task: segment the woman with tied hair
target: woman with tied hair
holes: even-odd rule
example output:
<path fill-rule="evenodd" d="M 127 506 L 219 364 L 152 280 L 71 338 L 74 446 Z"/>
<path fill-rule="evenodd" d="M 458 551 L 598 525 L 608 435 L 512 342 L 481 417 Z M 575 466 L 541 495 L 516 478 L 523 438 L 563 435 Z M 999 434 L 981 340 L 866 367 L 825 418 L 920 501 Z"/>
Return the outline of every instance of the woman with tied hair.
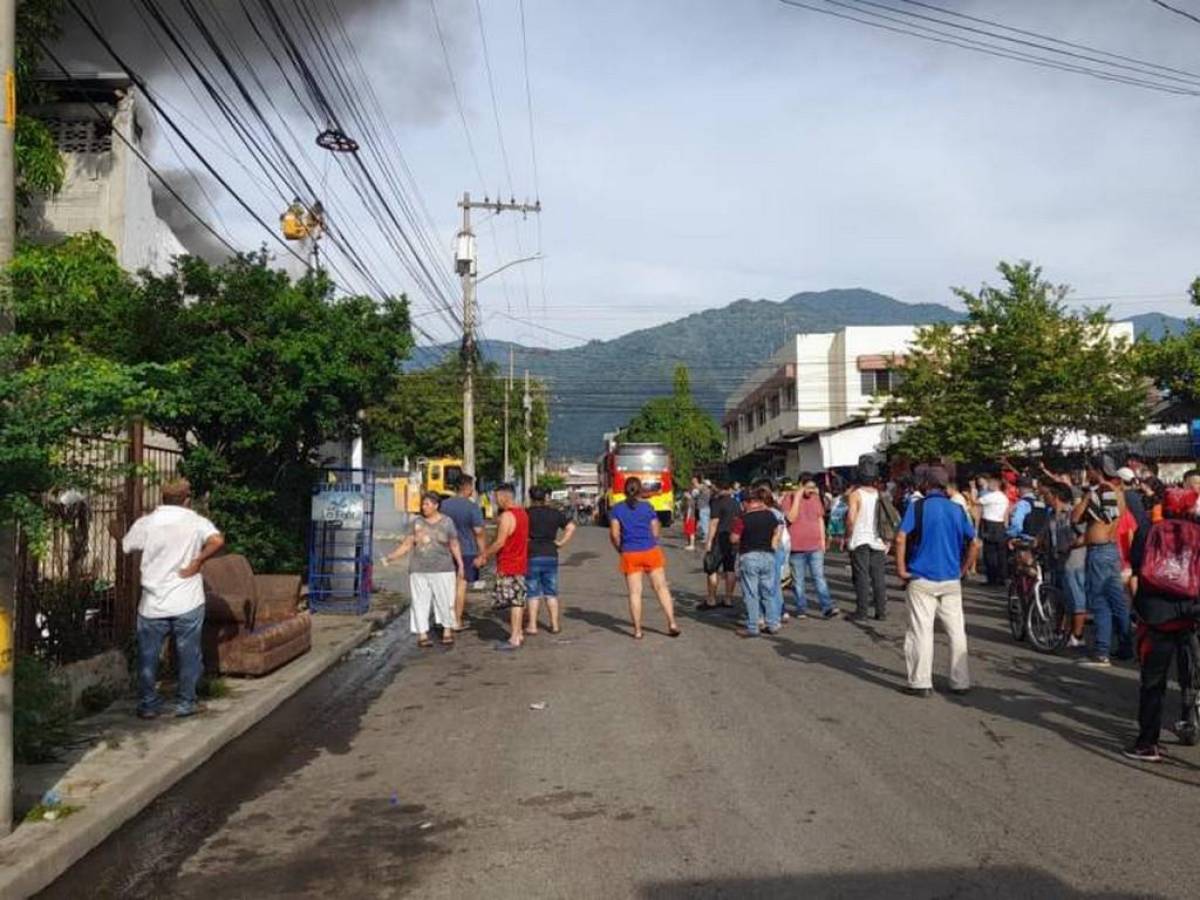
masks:
<path fill-rule="evenodd" d="M 425 648 L 433 646 L 428 634 L 430 614 L 442 629 L 442 645 L 453 646 L 456 621 L 454 608 L 457 579 L 463 576 L 464 568 L 456 528 L 452 520 L 440 512 L 441 497 L 435 491 L 422 494 L 420 509 L 422 513 L 411 522 L 408 534 L 400 545 L 381 560 L 385 566 L 411 552 L 410 575 L 410 631 L 418 637 L 418 646 Z"/>
<path fill-rule="evenodd" d="M 638 477 L 629 477 L 625 483 L 625 499 L 610 511 L 610 539 L 615 550 L 619 553 L 621 569 L 627 583 L 629 608 L 633 626 L 633 637 L 638 640 L 643 639 L 642 622 L 643 575 L 648 573 L 652 585 L 667 620 L 669 636 L 676 637 L 681 633 L 675 619 L 673 602 L 665 575 L 665 558 L 659 541 L 661 525 L 656 512 L 649 503 L 641 499 L 642 483 Z"/>

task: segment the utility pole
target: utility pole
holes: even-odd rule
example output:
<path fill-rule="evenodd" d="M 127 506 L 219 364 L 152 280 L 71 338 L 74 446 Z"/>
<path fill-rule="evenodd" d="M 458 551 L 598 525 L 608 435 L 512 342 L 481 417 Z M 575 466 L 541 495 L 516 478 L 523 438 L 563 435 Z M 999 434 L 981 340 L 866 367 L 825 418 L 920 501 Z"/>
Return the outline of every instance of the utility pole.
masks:
<path fill-rule="evenodd" d="M 13 814 L 13 728 L 14 694 L 13 668 L 15 659 L 14 637 L 16 536 L 12 522 L 0 521 L 0 838 L 10 833 Z M 15 240 L 15 200 L 14 135 L 16 116 L 15 51 L 16 0 L 0 0 L 0 66 L 4 80 L 4 121 L 0 133 L 0 268 L 6 268 L 13 256 Z M 6 272 L 0 282 L 0 334 L 9 332 L 14 327 L 9 317 L 9 286 Z"/>
<path fill-rule="evenodd" d="M 514 358 L 513 349 L 510 345 L 509 356 L 509 370 L 508 379 L 505 387 L 504 406 L 504 430 L 503 469 L 502 480 L 506 482 L 511 481 L 510 449 L 510 396 L 513 388 Z"/>
<path fill-rule="evenodd" d="M 523 399 L 525 428 L 525 455 L 524 478 L 524 502 L 528 504 L 531 483 L 532 461 L 531 441 L 532 433 L 531 423 L 532 401 L 530 391 L 529 372 L 526 368 L 524 375 L 524 395 Z"/>
<path fill-rule="evenodd" d="M 486 195 L 483 201 L 472 201 L 469 192 L 465 192 L 458 205 L 463 211 L 463 225 L 457 237 L 456 270 L 461 277 L 463 297 L 463 330 L 462 353 L 464 369 L 463 394 L 463 465 L 466 472 L 475 475 L 474 381 L 476 358 L 475 328 L 477 263 L 475 236 L 471 229 L 470 213 L 472 209 L 489 210 L 497 214 L 504 211 L 516 211 L 524 214 L 541 212 L 540 200 L 532 204 L 514 201 L 490 200 Z"/>

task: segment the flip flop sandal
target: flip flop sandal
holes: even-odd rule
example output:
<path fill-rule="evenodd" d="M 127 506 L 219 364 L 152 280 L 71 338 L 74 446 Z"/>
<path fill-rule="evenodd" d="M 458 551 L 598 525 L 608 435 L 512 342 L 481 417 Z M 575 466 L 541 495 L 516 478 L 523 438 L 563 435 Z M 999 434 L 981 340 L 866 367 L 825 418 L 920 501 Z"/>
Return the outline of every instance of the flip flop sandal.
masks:
<path fill-rule="evenodd" d="M 681 629 L 677 627 L 668 630 L 668 635 L 673 638 L 678 638 L 681 634 Z"/>
<path fill-rule="evenodd" d="M 418 639 L 417 646 L 421 648 L 430 648 L 433 646 L 433 642 L 427 638 Z"/>
<path fill-rule="evenodd" d="M 506 641 L 499 641 L 494 645 L 494 650 L 501 652 L 514 652 L 520 649 L 520 645 L 514 645 Z"/>

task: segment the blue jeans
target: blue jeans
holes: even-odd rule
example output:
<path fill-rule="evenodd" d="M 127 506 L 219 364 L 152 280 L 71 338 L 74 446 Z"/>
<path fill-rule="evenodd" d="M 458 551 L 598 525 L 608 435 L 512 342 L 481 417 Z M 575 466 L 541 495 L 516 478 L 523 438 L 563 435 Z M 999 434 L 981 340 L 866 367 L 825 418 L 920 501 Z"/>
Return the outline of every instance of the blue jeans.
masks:
<path fill-rule="evenodd" d="M 1121 566 L 1119 554 L 1115 544 L 1088 546 L 1086 569 L 1087 599 L 1095 623 L 1094 654 L 1099 657 L 1109 657 L 1114 619 L 1117 628 L 1118 650 L 1121 656 L 1131 652 L 1132 646 L 1130 615 L 1121 578 Z"/>
<path fill-rule="evenodd" d="M 805 583 L 806 571 L 811 574 L 821 611 L 825 612 L 833 608 L 831 594 L 824 573 L 824 551 L 793 552 L 790 557 L 790 563 L 793 576 L 793 587 L 799 612 L 805 612 L 808 605 L 805 593 Z"/>
<path fill-rule="evenodd" d="M 1063 568 L 1062 573 L 1063 586 L 1072 614 L 1082 614 L 1086 612 L 1088 607 L 1087 596 L 1087 570 L 1086 566 L 1074 568 Z"/>
<path fill-rule="evenodd" d="M 786 549 L 781 546 L 775 550 L 774 555 L 774 590 L 773 601 L 780 612 L 781 617 L 784 610 L 783 579 L 783 569 L 788 563 L 788 554 Z"/>
<path fill-rule="evenodd" d="M 699 510 L 698 521 L 698 529 L 699 539 L 702 544 L 707 542 L 711 520 L 711 510 L 706 506 Z"/>
<path fill-rule="evenodd" d="M 765 618 L 767 629 L 774 630 L 780 626 L 781 608 L 776 605 L 776 585 L 778 573 L 773 552 L 753 551 L 740 556 L 740 577 L 746 611 L 746 631 L 757 635 L 759 618 Z"/>
<path fill-rule="evenodd" d="M 177 703 L 180 709 L 194 708 L 196 701 L 196 686 L 203 669 L 201 639 L 205 608 L 202 604 L 193 610 L 177 617 L 163 618 L 148 618 L 138 614 L 137 625 L 139 711 L 148 712 L 156 711 L 161 706 L 156 687 L 159 657 L 164 640 L 170 635 L 174 634 L 178 669 Z"/>
<path fill-rule="evenodd" d="M 557 557 L 535 557 L 530 559 L 528 563 L 527 586 L 527 599 L 538 599 L 542 598 L 553 599 L 558 598 L 558 576 L 559 562 Z"/>

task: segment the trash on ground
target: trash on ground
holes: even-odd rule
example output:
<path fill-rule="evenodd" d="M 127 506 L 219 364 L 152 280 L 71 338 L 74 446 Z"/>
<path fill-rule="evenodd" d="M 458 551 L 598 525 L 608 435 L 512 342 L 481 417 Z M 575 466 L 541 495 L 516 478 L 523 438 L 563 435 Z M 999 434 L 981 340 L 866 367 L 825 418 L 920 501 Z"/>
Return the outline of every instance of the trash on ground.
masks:
<path fill-rule="evenodd" d="M 419 829 L 422 830 L 427 830 L 433 827 L 433 823 L 428 821 L 420 824 Z"/>
<path fill-rule="evenodd" d="M 529 705 L 529 709 L 537 711 L 541 711 L 546 709 L 548 705 L 546 702 L 534 702 Z"/>
<path fill-rule="evenodd" d="M 374 656 L 378 654 L 378 650 L 373 647 L 362 646 L 351 650 L 349 655 L 353 657 Z"/>

